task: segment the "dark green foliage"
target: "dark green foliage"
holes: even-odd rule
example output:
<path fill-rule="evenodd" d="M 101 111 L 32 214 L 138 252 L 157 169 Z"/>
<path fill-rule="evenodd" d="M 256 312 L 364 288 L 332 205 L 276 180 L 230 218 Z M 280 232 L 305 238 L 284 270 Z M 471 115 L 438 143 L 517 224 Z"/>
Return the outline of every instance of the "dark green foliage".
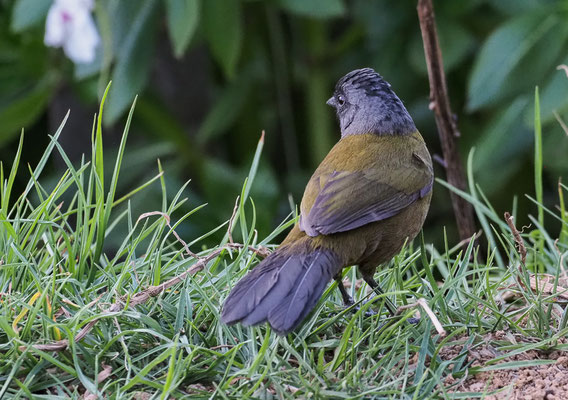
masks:
<path fill-rule="evenodd" d="M 92 65 L 72 65 L 59 50 L 45 48 L 42 41 L 49 1 L 5 0 L 0 3 L 0 142 L 5 146 L 1 159 L 12 153 L 20 130 L 26 126 L 32 136 L 44 135 L 45 130 L 33 126 L 34 121 L 44 122 L 59 98 L 58 88 L 67 87 L 93 112 L 110 78 L 114 81 L 105 110 L 105 124 L 118 122 L 137 93 L 141 95 L 139 110 L 133 122 L 134 141 L 152 149 L 158 141 L 170 143 L 165 161 L 178 171 L 172 175 L 179 183 L 190 177 L 209 203 L 209 216 L 195 223 L 207 229 L 224 220 L 238 187 L 229 183 L 242 180 L 261 130 L 266 130 L 267 156 L 259 171 L 271 184 L 265 195 L 272 205 L 259 210 L 259 226 L 265 231 L 289 211 L 287 192 L 298 200 L 309 174 L 339 137 L 333 113 L 325 103 L 338 77 L 357 67 L 372 66 L 390 82 L 409 109 L 433 153 L 440 153 L 433 117 L 428 108 L 428 84 L 421 39 L 414 1 L 367 0 L 341 1 L 148 0 L 142 3 L 114 0 L 97 0 L 94 14 L 103 42 Z M 531 173 L 533 87 L 540 85 L 545 181 L 567 173 L 568 140 L 553 115 L 566 116 L 568 109 L 568 78 L 556 66 L 567 61 L 568 40 L 567 8 L 561 0 L 466 0 L 458 2 L 435 2 L 438 26 L 453 108 L 459 119 L 462 149 L 477 148 L 473 168 L 487 195 L 501 208 L 507 205 L 502 194 L 529 190 L 525 176 Z M 451 225 L 451 213 L 445 196 L 434 198 L 432 223 Z M 63 102 L 59 107 L 75 109 L 81 106 Z"/>

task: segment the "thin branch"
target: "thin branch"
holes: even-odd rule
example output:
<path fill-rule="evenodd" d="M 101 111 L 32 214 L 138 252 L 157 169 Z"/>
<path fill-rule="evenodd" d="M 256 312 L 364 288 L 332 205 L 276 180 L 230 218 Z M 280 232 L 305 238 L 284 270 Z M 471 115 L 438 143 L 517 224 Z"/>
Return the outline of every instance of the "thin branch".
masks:
<path fill-rule="evenodd" d="M 521 236 L 514 223 L 512 217 L 509 212 L 505 212 L 504 215 L 506 222 L 510 229 L 512 233 L 519 253 L 521 257 L 521 261 L 518 265 L 518 274 L 516 278 L 517 284 L 522 287 L 525 287 L 522 280 L 523 272 L 523 265 L 525 265 L 527 251 Z"/>
<path fill-rule="evenodd" d="M 456 139 L 460 136 L 455 117 L 451 110 L 444 71 L 442 57 L 436 27 L 432 0 L 418 0 L 417 10 L 421 29 L 430 85 L 430 107 L 434 112 L 440 138 L 448 183 L 461 190 L 466 190 L 466 179 Z M 461 241 L 470 237 L 476 232 L 472 205 L 455 193 L 451 192 L 451 200 Z"/>
<path fill-rule="evenodd" d="M 254 246 L 249 245 L 247 248 L 250 251 L 258 255 L 263 258 L 264 258 L 268 257 L 271 253 L 270 249 L 262 245 Z M 236 249 L 240 249 L 244 248 L 244 244 L 234 243 L 230 243 L 225 246 L 227 248 Z"/>
<path fill-rule="evenodd" d="M 511 216 L 509 212 L 505 212 L 504 215 L 506 221 L 513 235 L 516 245 L 521 257 L 522 264 L 525 264 L 526 260 L 526 255 L 527 253 L 526 248 L 519 232 L 515 226 L 513 221 L 513 217 Z"/>
<path fill-rule="evenodd" d="M 181 238 L 173 228 L 170 224 L 171 220 L 169 215 L 166 213 L 158 211 L 154 211 L 152 212 L 143 213 L 143 214 L 139 216 L 137 222 L 142 219 L 147 218 L 151 216 L 158 215 L 162 216 L 166 221 L 167 226 L 169 227 L 173 234 L 176 238 L 183 246 L 186 252 L 190 257 L 198 259 L 200 257 L 191 251 L 188 246 L 186 242 L 181 239 Z"/>

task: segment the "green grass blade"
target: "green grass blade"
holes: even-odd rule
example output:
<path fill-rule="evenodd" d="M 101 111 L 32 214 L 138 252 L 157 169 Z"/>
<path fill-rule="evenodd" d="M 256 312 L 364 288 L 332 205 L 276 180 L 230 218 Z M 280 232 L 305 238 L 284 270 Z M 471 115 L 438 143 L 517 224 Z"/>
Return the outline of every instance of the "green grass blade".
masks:
<path fill-rule="evenodd" d="M 538 220 L 540 225 L 544 227 L 544 211 L 542 207 L 543 203 L 543 182 L 542 178 L 543 170 L 542 132 L 540 106 L 539 89 L 537 85 L 535 88 L 535 101 L 534 106 L 535 110 L 534 121 L 534 173 L 535 191 L 536 199 L 539 204 L 537 205 L 538 211 Z M 538 247 L 541 252 L 543 251 L 544 243 L 540 238 Z"/>

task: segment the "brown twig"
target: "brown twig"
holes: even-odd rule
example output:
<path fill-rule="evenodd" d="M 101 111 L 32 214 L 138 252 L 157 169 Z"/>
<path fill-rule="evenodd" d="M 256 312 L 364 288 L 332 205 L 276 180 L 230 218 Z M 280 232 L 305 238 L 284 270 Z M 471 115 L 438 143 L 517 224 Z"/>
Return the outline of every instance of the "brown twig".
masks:
<path fill-rule="evenodd" d="M 528 283 L 531 289 L 548 295 L 553 295 L 568 300 L 568 289 L 563 286 L 566 282 L 558 283 L 559 282 L 554 283 L 557 279 L 555 276 L 547 274 L 530 274 Z M 518 268 L 520 275 L 522 272 L 522 266 L 525 265 L 527 252 L 524 242 L 520 234 L 513 221 L 513 218 L 509 212 L 505 212 L 504 215 L 506 222 L 512 232 L 516 247 L 521 257 L 521 264 L 520 262 Z M 563 266 L 563 255 L 558 248 L 555 241 L 554 245 L 560 256 L 560 267 L 563 271 L 563 275 L 566 276 L 566 272 Z M 526 287 L 519 276 L 517 279 L 517 283 L 519 286 Z M 513 288 L 515 285 L 510 285 L 506 288 Z"/>
<path fill-rule="evenodd" d="M 535 291 L 537 291 L 543 294 L 550 295 L 561 298 L 568 301 L 568 288 L 561 285 L 565 282 L 556 282 L 557 278 L 553 275 L 547 274 L 536 274 L 530 277 L 530 287 Z"/>
<path fill-rule="evenodd" d="M 506 221 L 513 235 L 516 245 L 521 257 L 521 263 L 524 265 L 526 261 L 526 255 L 527 253 L 526 248 L 519 232 L 514 224 L 513 219 L 509 212 L 505 212 L 504 215 Z"/>
<path fill-rule="evenodd" d="M 435 22 L 432 0 L 418 0 L 417 10 L 421 29 L 430 85 L 430 107 L 434 112 L 440 138 L 447 178 L 448 183 L 461 190 L 466 190 L 466 179 L 457 144 L 457 137 L 460 136 L 455 117 L 451 110 L 444 71 L 442 57 Z M 461 241 L 471 237 L 476 231 L 474 219 L 473 207 L 464 199 L 455 193 L 451 192 L 451 200 Z"/>
<path fill-rule="evenodd" d="M 214 351 L 219 350 L 225 348 L 231 349 L 235 346 L 231 344 L 221 344 L 223 345 L 219 345 L 211 347 L 209 350 L 213 350 Z"/>
<path fill-rule="evenodd" d="M 271 253 L 271 252 L 267 247 L 259 245 L 255 247 L 256 246 L 250 246 L 250 245 L 246 248 L 250 251 L 255 253 L 263 258 L 264 258 L 268 257 Z M 237 243 L 230 243 L 226 245 L 227 248 L 231 248 L 240 249 L 244 248 L 244 245 Z"/>
<path fill-rule="evenodd" d="M 523 287 L 525 286 L 522 281 L 521 277 L 523 273 L 523 265 L 525 265 L 526 259 L 526 248 L 518 230 L 517 229 L 513 221 L 513 217 L 511 216 L 509 212 L 505 212 L 504 215 L 506 222 L 510 229 L 512 233 L 518 250 L 521 257 L 521 261 L 518 266 L 518 275 L 516 278 L 518 285 Z"/>
<path fill-rule="evenodd" d="M 245 247 L 242 244 L 234 243 L 232 236 L 232 232 L 233 226 L 238 209 L 239 201 L 241 196 L 237 196 L 234 208 L 228 224 L 227 232 L 228 236 L 228 242 L 225 247 L 232 248 L 241 248 Z M 265 247 L 260 245 L 255 247 L 249 245 L 247 249 L 265 258 L 271 253 L 269 249 Z M 256 242 L 257 231 L 254 229 L 255 235 L 253 242 Z M 264 130 L 263 133 L 264 136 Z"/>
<path fill-rule="evenodd" d="M 183 246 L 186 252 L 190 257 L 197 259 L 201 257 L 191 251 L 185 241 L 184 242 L 170 224 L 171 220 L 169 215 L 166 213 L 158 211 L 154 211 L 145 213 L 139 216 L 137 222 L 141 220 L 150 216 L 158 215 L 163 217 L 166 221 L 167 226 L 169 227 L 173 234 L 176 238 Z"/>
<path fill-rule="evenodd" d="M 557 283 L 557 277 L 553 275 L 541 273 L 542 274 L 530 274 L 528 284 L 529 287 L 535 292 L 549 296 L 553 296 L 564 300 L 568 300 L 568 286 L 565 278 L 560 278 Z M 507 289 L 515 289 L 519 285 L 525 288 L 528 286 L 521 283 L 498 287 L 500 290 Z"/>

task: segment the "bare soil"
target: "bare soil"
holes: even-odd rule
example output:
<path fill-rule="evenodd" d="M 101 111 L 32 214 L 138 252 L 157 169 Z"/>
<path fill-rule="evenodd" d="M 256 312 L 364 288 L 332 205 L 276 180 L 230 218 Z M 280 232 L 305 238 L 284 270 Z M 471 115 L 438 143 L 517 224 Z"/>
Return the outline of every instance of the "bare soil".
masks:
<path fill-rule="evenodd" d="M 555 360 L 553 364 L 480 372 L 474 375 L 459 379 L 448 376 L 444 383 L 450 393 L 468 392 L 489 393 L 483 398 L 489 400 L 516 399 L 529 400 L 543 399 L 550 400 L 568 400 L 568 352 L 556 350 L 549 351 L 543 350 L 530 350 L 523 353 L 508 357 L 496 364 L 515 361 L 546 360 Z M 474 367 L 483 367 L 490 361 L 508 352 L 496 350 L 495 343 L 509 342 L 513 344 L 528 344 L 523 338 L 511 336 L 502 331 L 482 337 L 482 344 L 474 347 L 467 351 L 467 361 Z M 445 360 L 452 360 L 465 350 L 463 345 L 445 346 L 440 353 L 441 358 Z M 559 344 L 567 343 L 568 341 L 564 339 Z"/>

